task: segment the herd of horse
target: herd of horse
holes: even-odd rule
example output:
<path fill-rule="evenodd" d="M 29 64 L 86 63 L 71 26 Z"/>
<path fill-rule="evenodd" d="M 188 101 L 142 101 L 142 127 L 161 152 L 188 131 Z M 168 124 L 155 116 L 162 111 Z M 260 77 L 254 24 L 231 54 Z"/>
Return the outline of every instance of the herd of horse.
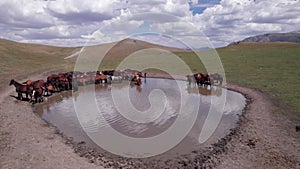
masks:
<path fill-rule="evenodd" d="M 134 85 L 140 86 L 142 83 L 142 78 L 146 78 L 147 74 L 136 70 L 127 69 L 122 71 L 120 70 L 110 70 L 100 71 L 86 72 L 72 71 L 63 73 L 53 74 L 47 77 L 46 81 L 42 79 L 34 81 L 28 80 L 22 83 L 17 82 L 13 78 L 8 85 L 14 85 L 17 93 L 18 93 L 18 99 L 23 101 L 23 94 L 26 94 L 26 99 L 30 102 L 37 103 L 43 101 L 43 96 L 49 96 L 55 92 L 59 92 L 67 90 L 72 90 L 77 91 L 79 86 L 83 86 L 91 84 L 99 84 L 121 82 L 124 80 L 130 81 Z M 193 84 L 199 86 L 218 85 L 222 85 L 223 79 L 221 75 L 216 73 L 212 74 L 204 73 L 198 73 L 186 76 L 189 86 Z"/>
<path fill-rule="evenodd" d="M 14 85 L 17 93 L 18 93 L 18 100 L 24 100 L 23 94 L 26 94 L 26 99 L 30 102 L 37 103 L 43 101 L 43 96 L 48 96 L 55 92 L 59 92 L 67 90 L 72 90 L 77 91 L 79 86 L 84 86 L 84 85 L 105 83 L 122 82 L 123 80 L 127 80 L 131 82 L 136 85 L 140 86 L 142 83 L 142 77 L 146 77 L 146 74 L 136 70 L 127 69 L 123 71 L 117 70 L 110 70 L 89 72 L 85 72 L 85 73 L 77 71 L 72 71 L 63 73 L 53 74 L 47 77 L 46 81 L 42 79 L 34 81 L 28 80 L 22 83 L 17 82 L 13 78 L 8 85 Z"/>
<path fill-rule="evenodd" d="M 223 76 L 217 73 L 210 74 L 206 73 L 198 73 L 191 75 L 187 75 L 187 80 L 189 84 L 189 85 L 194 84 L 200 86 L 216 85 L 221 86 L 223 82 Z"/>

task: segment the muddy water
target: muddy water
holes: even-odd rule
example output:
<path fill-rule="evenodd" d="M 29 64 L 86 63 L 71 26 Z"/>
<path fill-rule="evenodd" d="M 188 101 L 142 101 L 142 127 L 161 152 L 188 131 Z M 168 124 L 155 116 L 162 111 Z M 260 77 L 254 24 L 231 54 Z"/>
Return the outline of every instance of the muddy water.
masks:
<path fill-rule="evenodd" d="M 188 86 L 186 82 L 182 81 L 177 82 L 173 80 L 148 78 L 141 86 L 131 85 L 125 82 L 111 85 L 101 85 L 81 87 L 78 92 L 73 93 L 70 91 L 59 93 L 52 97 L 48 97 L 46 102 L 35 106 L 35 110 L 42 118 L 55 126 L 67 136 L 73 138 L 76 142 L 80 142 L 84 141 L 86 145 L 99 151 L 106 152 L 95 144 L 87 135 L 82 128 L 75 112 L 74 103 L 79 100 L 92 93 L 98 106 L 98 112 L 101 113 L 109 125 L 117 131 L 127 136 L 137 138 L 145 138 L 155 136 L 163 132 L 173 125 L 177 117 L 182 104 L 181 105 L 182 98 L 187 99 L 190 105 L 199 105 L 196 120 L 191 130 L 183 140 L 176 146 L 167 152 L 158 156 L 149 158 L 172 158 L 182 155 L 189 154 L 193 151 L 208 147 L 229 133 L 230 129 L 235 127 L 238 118 L 246 104 L 246 100 L 241 94 L 218 87 L 199 88 L 195 86 Z M 199 144 L 198 138 L 211 106 L 212 100 L 226 95 L 226 103 L 223 112 L 222 118 L 217 128 L 211 137 L 204 144 Z M 128 118 L 132 109 L 126 107 L 128 103 L 132 104 L 136 111 L 149 113 L 153 112 L 154 116 L 148 116 L 152 120 L 142 119 L 147 122 L 137 122 Z M 91 124 L 87 130 L 95 131 L 100 128 L 104 128 L 109 126 L 103 124 Z M 91 111 L 89 103 L 82 102 L 87 112 Z M 128 98 L 128 101 L 119 101 L 118 98 Z M 161 105 L 164 105 L 164 112 L 161 111 Z M 119 107 L 114 107 L 117 101 Z"/>

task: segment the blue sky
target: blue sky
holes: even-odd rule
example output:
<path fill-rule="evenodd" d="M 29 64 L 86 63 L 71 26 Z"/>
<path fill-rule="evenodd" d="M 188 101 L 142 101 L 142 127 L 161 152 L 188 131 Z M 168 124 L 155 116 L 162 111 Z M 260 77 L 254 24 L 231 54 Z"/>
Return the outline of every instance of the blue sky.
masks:
<path fill-rule="evenodd" d="M 95 44 L 107 43 L 134 36 L 138 33 L 140 34 L 139 39 L 156 43 L 174 45 L 173 43 L 179 40 L 187 43 L 195 48 L 205 47 L 209 44 L 215 47 L 224 46 L 232 42 L 240 40 L 250 36 L 266 33 L 299 31 L 300 17 L 300 0 L 197 0 L 103 0 L 99 1 L 91 0 L 53 0 L 49 1 L 29 0 L 0 0 L 0 7 L 1 16 L 0 21 L 0 38 L 8 39 L 20 42 L 46 44 L 62 46 L 78 46 L 83 45 L 88 41 Z M 160 39 L 163 35 L 174 38 L 167 40 L 164 38 Z M 144 36 L 151 32 L 153 36 Z M 153 37 L 154 33 L 159 37 Z"/>
<path fill-rule="evenodd" d="M 193 15 L 198 14 L 204 13 L 203 12 L 206 8 L 211 7 L 215 5 L 220 3 L 221 0 L 198 0 L 198 2 L 197 3 L 189 2 L 190 6 L 190 10 L 192 11 Z"/>

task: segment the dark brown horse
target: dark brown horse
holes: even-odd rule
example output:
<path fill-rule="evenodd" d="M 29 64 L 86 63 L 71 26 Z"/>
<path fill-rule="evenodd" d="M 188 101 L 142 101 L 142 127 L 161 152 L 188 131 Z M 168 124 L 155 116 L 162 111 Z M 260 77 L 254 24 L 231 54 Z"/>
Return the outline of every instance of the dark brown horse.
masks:
<path fill-rule="evenodd" d="M 201 86 L 205 84 L 205 79 L 203 75 L 201 74 L 203 73 L 196 73 L 198 74 L 194 74 L 194 77 L 196 82 L 198 86 Z"/>
<path fill-rule="evenodd" d="M 212 85 L 211 82 L 210 76 L 206 73 L 198 73 L 191 75 L 187 75 L 186 78 L 187 76 L 187 80 L 190 86 L 193 83 L 198 85 L 199 86 L 205 85 L 204 86 Z"/>
<path fill-rule="evenodd" d="M 18 94 L 18 99 L 21 100 L 23 99 L 22 93 L 23 95 L 23 93 L 26 94 L 26 99 L 28 99 L 28 94 L 30 97 L 33 91 L 33 87 L 31 86 L 26 85 L 18 83 L 18 82 L 13 79 L 12 79 L 9 84 L 10 86 L 13 85 L 15 86 L 16 90 L 16 91 Z"/>

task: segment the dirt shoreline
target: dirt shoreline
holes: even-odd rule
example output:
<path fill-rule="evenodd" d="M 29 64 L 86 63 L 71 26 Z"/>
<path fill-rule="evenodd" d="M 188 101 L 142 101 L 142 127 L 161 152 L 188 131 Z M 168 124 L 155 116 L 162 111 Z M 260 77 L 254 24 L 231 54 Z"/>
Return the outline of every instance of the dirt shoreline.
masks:
<path fill-rule="evenodd" d="M 195 154 L 195 159 L 181 159 L 175 167 L 188 168 L 198 164 L 205 167 L 228 168 L 300 168 L 300 146 L 298 142 L 284 130 L 279 126 L 289 124 L 288 118 L 274 116 L 274 112 L 278 107 L 268 95 L 258 90 L 231 84 L 227 84 L 227 88 L 241 93 L 251 100 L 248 104 L 239 122 L 238 127 L 231 131 L 231 133 L 224 138 L 220 140 L 218 144 L 214 145 L 211 151 L 206 154 Z M 118 165 L 110 164 L 108 160 L 91 150 L 85 148 L 79 144 L 72 143 L 72 141 L 62 137 L 57 130 L 33 113 L 32 108 L 29 103 L 17 101 L 8 95 L 15 94 L 11 87 L 9 91 L 1 91 L 0 102 L 0 128 L 1 135 L 0 156 L 0 164 L 1 168 L 95 168 L 127 166 L 145 167 L 137 159 L 135 164 L 130 161 L 123 161 Z M 39 75 L 30 76 L 31 79 L 45 78 L 50 72 Z M 146 75 L 149 77 L 171 78 L 169 77 L 156 73 Z M 280 118 L 284 118 L 283 122 Z"/>

